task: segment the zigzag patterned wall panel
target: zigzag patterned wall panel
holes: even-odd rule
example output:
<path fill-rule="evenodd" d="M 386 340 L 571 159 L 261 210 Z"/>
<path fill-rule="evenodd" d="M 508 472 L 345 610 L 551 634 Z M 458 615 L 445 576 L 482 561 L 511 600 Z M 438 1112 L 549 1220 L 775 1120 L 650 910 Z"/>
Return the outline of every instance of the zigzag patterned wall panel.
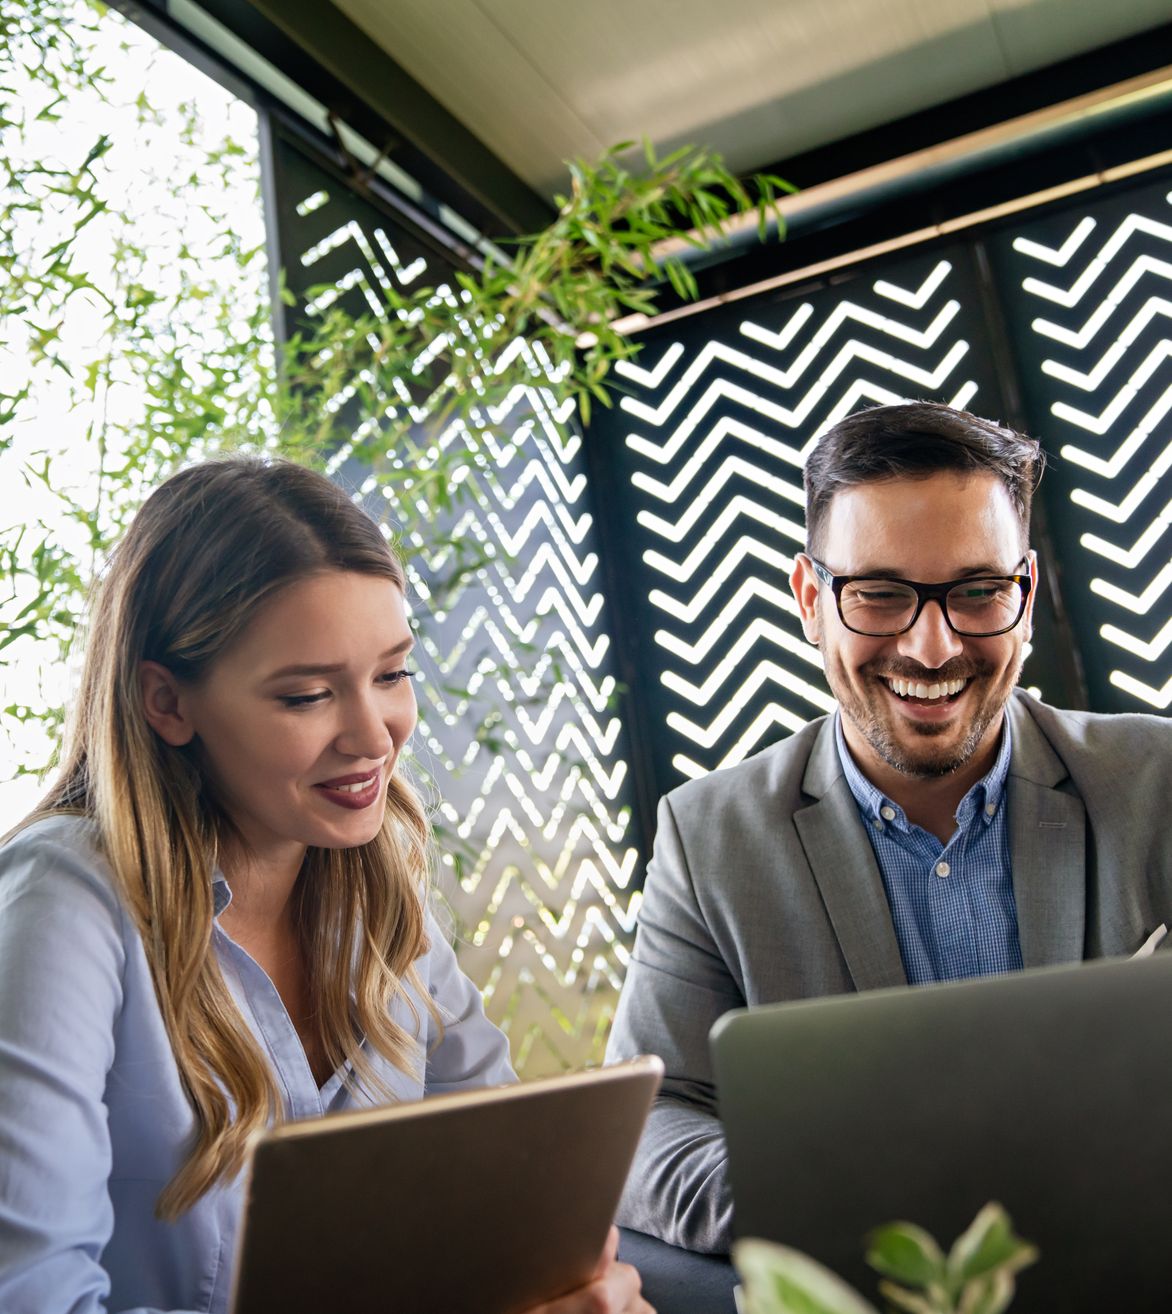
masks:
<path fill-rule="evenodd" d="M 748 755 L 832 707 L 818 653 L 803 637 L 787 582 L 795 553 L 804 545 L 803 463 L 816 437 L 835 420 L 862 406 L 913 398 L 932 398 L 996 416 L 1003 412 L 986 340 L 971 254 L 955 245 L 871 266 L 831 285 L 743 302 L 649 332 L 638 361 L 621 367 L 628 393 L 615 413 L 594 423 L 589 438 L 603 441 L 613 508 L 607 531 L 619 541 L 634 603 L 624 611 L 624 679 L 639 685 L 633 708 L 647 719 L 643 736 L 652 746 L 655 792 Z"/>
<path fill-rule="evenodd" d="M 543 361 L 529 356 L 535 385 L 512 397 L 497 422 L 513 439 L 466 479 L 465 496 L 407 543 L 417 618 L 420 719 L 413 752 L 432 782 L 447 871 L 441 873 L 462 966 L 484 991 L 488 1013 L 508 1031 L 517 1070 L 531 1076 L 599 1060 L 631 944 L 638 899 L 625 736 L 613 705 L 615 689 L 580 442 L 559 426 L 540 387 Z M 443 257 L 278 135 L 268 156 L 278 198 L 282 261 L 289 285 L 311 316 L 337 303 L 356 311 L 383 306 L 382 289 L 424 281 L 444 297 L 451 268 Z M 372 410 L 359 408 L 351 384 L 321 403 L 339 415 L 357 447 L 391 409 L 420 402 L 416 384 L 405 379 Z M 373 510 L 394 523 L 394 502 L 383 495 L 370 471 L 345 445 L 332 464 L 340 479 L 365 491 Z M 390 464 L 424 471 L 462 434 L 455 424 L 396 453 Z M 451 570 L 460 547 L 482 564 L 450 587 Z M 463 856 L 457 879 L 453 855 Z"/>
<path fill-rule="evenodd" d="M 1079 643 L 1092 706 L 1104 710 L 1166 712 L 1172 703 L 1172 329 L 1172 179 L 1134 188 L 1001 231 L 990 247 L 1013 334 L 1026 404 L 1056 461 L 1044 484 L 1064 578 L 1064 594 L 1078 625 Z"/>

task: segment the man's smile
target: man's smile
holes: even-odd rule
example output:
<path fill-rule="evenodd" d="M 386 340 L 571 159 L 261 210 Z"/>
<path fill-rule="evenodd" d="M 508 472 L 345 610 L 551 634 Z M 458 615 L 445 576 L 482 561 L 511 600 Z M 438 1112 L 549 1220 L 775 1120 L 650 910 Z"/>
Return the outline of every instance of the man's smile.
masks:
<path fill-rule="evenodd" d="M 897 677 L 883 677 L 892 692 L 902 699 L 912 699 L 932 702 L 940 700 L 952 701 L 961 693 L 968 683 L 968 678 L 929 682 L 910 680 Z"/>

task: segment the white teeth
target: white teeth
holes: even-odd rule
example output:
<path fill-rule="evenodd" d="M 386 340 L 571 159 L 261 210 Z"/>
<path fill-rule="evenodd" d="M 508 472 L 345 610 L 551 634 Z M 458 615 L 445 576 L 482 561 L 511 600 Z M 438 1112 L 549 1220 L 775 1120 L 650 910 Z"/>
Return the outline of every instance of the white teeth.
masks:
<path fill-rule="evenodd" d="M 326 786 L 338 792 L 356 793 L 368 788 L 372 782 L 368 780 L 345 785 L 331 786 Z"/>
<path fill-rule="evenodd" d="M 888 677 L 887 681 L 892 690 L 900 697 L 912 697 L 927 701 L 936 700 L 942 697 L 950 697 L 960 693 L 967 683 L 966 679 L 955 679 L 927 685 L 921 682 L 911 682 L 895 677 Z"/>

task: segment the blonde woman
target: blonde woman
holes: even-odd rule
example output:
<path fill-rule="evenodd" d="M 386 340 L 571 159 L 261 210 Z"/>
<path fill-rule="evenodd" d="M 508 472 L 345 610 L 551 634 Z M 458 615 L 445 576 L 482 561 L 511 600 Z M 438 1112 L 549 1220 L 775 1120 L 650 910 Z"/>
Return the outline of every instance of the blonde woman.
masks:
<path fill-rule="evenodd" d="M 75 719 L 58 784 L 0 849 L 0 1310 L 13 1314 L 224 1310 L 241 1204 L 239 1176 L 248 1135 L 274 1120 L 512 1080 L 506 1046 L 428 915 L 425 894 L 426 817 L 396 763 L 416 721 L 403 576 L 376 526 L 329 480 L 291 464 L 232 459 L 191 468 L 170 478 L 143 505 L 98 588 Z M 646 1314 L 635 1271 L 614 1261 L 613 1234 L 592 1286 L 545 1307 L 545 1314 Z"/>

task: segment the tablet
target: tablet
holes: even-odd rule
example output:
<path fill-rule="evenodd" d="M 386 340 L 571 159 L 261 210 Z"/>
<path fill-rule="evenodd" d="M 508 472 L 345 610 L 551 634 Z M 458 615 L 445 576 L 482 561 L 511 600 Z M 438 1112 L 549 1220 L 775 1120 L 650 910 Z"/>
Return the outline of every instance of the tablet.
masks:
<path fill-rule="evenodd" d="M 658 1058 L 643 1058 L 611 1067 L 510 1086 L 440 1096 L 417 1102 L 284 1124 L 259 1136 L 251 1152 L 233 1287 L 232 1314 L 315 1314 L 346 1308 L 377 1314 L 516 1314 L 586 1283 L 601 1254 L 643 1125 L 664 1070 Z"/>

